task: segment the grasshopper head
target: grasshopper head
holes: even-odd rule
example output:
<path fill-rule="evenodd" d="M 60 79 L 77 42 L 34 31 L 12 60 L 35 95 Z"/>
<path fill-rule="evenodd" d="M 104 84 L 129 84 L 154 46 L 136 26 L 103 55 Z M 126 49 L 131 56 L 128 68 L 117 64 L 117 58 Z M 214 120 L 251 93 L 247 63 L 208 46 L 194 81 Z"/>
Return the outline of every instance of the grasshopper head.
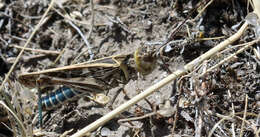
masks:
<path fill-rule="evenodd" d="M 139 48 L 135 51 L 134 56 L 136 70 L 142 74 L 142 75 L 146 75 L 151 73 L 155 68 L 156 66 L 157 58 L 156 58 L 154 50 L 150 50 L 146 47 L 141 47 L 143 48 Z"/>

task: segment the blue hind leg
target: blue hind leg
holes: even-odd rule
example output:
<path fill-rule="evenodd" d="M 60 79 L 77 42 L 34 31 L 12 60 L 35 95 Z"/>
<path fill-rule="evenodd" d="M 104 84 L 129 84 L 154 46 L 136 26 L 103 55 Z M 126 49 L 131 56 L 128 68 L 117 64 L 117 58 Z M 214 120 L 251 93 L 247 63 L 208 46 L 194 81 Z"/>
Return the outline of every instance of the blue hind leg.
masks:
<path fill-rule="evenodd" d="M 39 117 L 38 115 L 38 120 L 40 127 L 41 129 L 42 127 L 42 118 L 43 120 L 42 115 L 42 104 L 41 91 L 38 91 L 38 111 Z"/>

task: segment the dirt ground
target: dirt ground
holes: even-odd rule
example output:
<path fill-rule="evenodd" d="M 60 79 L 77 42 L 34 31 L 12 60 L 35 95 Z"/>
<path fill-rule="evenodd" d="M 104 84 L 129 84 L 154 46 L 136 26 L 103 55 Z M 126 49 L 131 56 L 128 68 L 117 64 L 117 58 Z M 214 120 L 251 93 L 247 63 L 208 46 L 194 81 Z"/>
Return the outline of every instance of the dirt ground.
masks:
<path fill-rule="evenodd" d="M 202 1 L 196 0 L 116 0 L 95 0 L 92 5 L 90 0 L 76 0 L 72 1 L 62 0 L 55 3 L 48 13 L 41 26 L 32 38 L 28 45 L 28 49 L 24 51 L 6 83 L 2 83 L 15 60 L 47 9 L 50 2 L 45 0 L 11 1 L 0 0 L 0 83 L 4 85 L 4 92 L 0 93 L 7 95 L 8 99 L 2 96 L 1 100 L 8 104 L 7 100 L 11 100 L 11 105 L 14 112 L 22 122 L 25 128 L 26 136 L 70 136 L 122 104 L 144 90 L 160 81 L 178 69 L 183 69 L 184 65 L 193 60 L 237 32 L 244 22 L 245 18 L 252 9 L 245 0 L 217 0 L 213 2 L 209 0 Z M 250 25 L 239 39 L 220 52 L 199 64 L 190 72 L 160 89 L 108 122 L 103 126 L 92 132 L 90 136 L 106 136 L 110 137 L 119 136 L 138 136 L 147 137 L 172 136 L 176 137 L 197 136 L 236 136 L 251 137 L 260 135 L 260 76 L 259 72 L 260 60 L 260 52 L 257 44 L 230 59 L 214 69 L 204 74 L 205 71 L 231 55 L 241 48 L 238 44 L 249 42 L 257 38 L 255 31 L 256 26 Z M 104 91 L 111 100 L 116 97 L 114 101 L 102 106 L 84 97 L 75 99 L 53 109 L 43 112 L 43 127 L 39 130 L 37 102 L 37 86 L 33 90 L 18 82 L 18 76 L 26 72 L 35 72 L 84 62 L 114 55 L 133 55 L 136 50 L 144 47 L 153 49 L 156 57 L 156 67 L 152 72 L 144 76 L 139 72 L 135 70 L 130 75 L 130 80 L 119 84 Z M 11 114 L 6 112 L 6 108 L 0 107 L 0 136 L 23 136 L 22 129 Z M 51 92 L 63 85 L 53 85 L 42 90 Z"/>

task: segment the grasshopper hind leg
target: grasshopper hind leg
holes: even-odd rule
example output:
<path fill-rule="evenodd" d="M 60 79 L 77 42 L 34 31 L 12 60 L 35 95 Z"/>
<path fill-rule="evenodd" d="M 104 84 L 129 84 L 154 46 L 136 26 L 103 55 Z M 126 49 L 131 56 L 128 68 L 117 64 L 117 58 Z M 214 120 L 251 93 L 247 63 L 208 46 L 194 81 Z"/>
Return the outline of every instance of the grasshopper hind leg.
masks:
<path fill-rule="evenodd" d="M 42 113 L 42 104 L 41 91 L 38 91 L 38 113 L 39 117 L 38 115 L 38 122 L 41 129 L 42 127 L 42 118 L 43 120 Z"/>

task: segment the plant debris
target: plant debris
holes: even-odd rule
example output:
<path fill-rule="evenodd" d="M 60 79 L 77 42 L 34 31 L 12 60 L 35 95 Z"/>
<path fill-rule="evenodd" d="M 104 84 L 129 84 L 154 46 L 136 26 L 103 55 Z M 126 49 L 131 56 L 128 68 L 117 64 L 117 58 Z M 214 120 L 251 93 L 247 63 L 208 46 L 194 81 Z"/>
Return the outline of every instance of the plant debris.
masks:
<path fill-rule="evenodd" d="M 200 56 L 237 32 L 244 22 L 248 22 L 249 26 L 239 39 L 220 52 L 200 64 L 196 65 L 193 70 L 139 102 L 101 127 L 89 134 L 93 136 L 194 136 L 260 136 L 260 59 L 259 42 L 237 54 L 233 54 L 246 45 L 240 45 L 258 39 L 259 33 L 259 18 L 256 13 L 252 13 L 253 9 L 246 0 L 227 1 L 223 0 L 207 0 L 203 1 L 193 0 L 162 0 L 158 1 L 152 0 L 121 1 L 99 0 L 76 0 L 72 1 L 64 0 L 55 2 L 35 34 L 24 51 L 6 83 L 2 83 L 11 65 L 15 63 L 15 59 L 18 55 L 48 8 L 50 1 L 42 0 L 32 1 L 0 1 L 0 82 L 4 87 L 0 96 L 2 101 L 7 104 L 24 126 L 25 131 L 10 112 L 0 105 L 0 136 L 70 136 L 108 113 L 150 86 L 155 84 L 174 71 L 182 68 L 186 64 Z M 94 73 L 111 89 L 105 90 L 103 96 L 107 96 L 111 99 L 108 104 L 104 105 L 93 102 L 93 98 L 86 96 L 72 100 L 54 109 L 43 112 L 43 121 L 42 130 L 39 130 L 37 96 L 39 90 L 49 92 L 42 94 L 47 94 L 61 88 L 62 84 L 44 87 L 37 87 L 30 89 L 18 82 L 18 76 L 23 73 L 29 73 L 81 63 L 114 55 L 133 55 L 142 47 L 153 50 L 153 57 L 143 61 L 150 61 L 146 69 L 153 69 L 145 72 L 137 73 L 142 67 L 136 69 L 136 74 L 129 73 L 131 79 L 126 84 L 120 79 L 116 87 L 111 86 L 115 81 L 106 81 L 101 78 L 102 74 L 98 68 Z M 61 73 L 61 77 L 66 78 L 73 74 Z M 133 65 L 133 59 L 127 65 Z M 90 73 L 86 71 L 76 73 Z M 94 75 L 88 75 L 91 79 Z M 55 75 L 49 74 L 50 77 Z"/>

